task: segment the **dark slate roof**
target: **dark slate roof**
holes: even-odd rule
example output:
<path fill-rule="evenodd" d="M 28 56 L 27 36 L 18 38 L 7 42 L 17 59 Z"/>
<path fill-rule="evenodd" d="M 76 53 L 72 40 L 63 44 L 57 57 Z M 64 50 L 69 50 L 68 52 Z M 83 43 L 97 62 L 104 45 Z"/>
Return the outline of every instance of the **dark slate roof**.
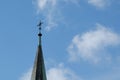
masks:
<path fill-rule="evenodd" d="M 43 55 L 42 51 L 41 40 L 41 36 L 43 35 L 38 35 L 39 37 L 39 42 L 38 49 L 35 60 L 33 69 L 32 73 L 31 80 L 47 80 L 46 75 L 45 68 Z"/>

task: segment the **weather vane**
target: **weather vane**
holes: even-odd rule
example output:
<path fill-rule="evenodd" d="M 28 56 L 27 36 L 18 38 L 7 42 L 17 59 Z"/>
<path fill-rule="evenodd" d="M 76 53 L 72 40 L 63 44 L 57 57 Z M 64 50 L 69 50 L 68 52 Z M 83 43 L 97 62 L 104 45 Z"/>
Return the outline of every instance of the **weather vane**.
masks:
<path fill-rule="evenodd" d="M 43 23 L 42 24 L 41 19 L 38 25 L 37 25 L 39 28 L 39 32 L 38 36 L 42 36 L 41 31 L 41 27 Z"/>
<path fill-rule="evenodd" d="M 40 28 L 38 29 L 41 30 L 41 27 L 43 23 L 42 24 L 41 19 L 38 25 L 36 25 Z"/>

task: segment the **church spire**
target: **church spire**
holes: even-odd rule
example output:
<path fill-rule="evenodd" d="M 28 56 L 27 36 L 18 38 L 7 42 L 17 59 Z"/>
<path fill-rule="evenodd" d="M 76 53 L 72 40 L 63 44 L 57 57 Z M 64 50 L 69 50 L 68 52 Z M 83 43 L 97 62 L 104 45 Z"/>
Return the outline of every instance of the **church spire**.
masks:
<path fill-rule="evenodd" d="M 32 73 L 31 80 L 47 80 L 46 75 L 45 68 L 43 55 L 42 51 L 41 38 L 42 34 L 41 33 L 41 28 L 42 22 L 40 22 L 38 26 L 39 28 L 39 35 L 38 33 L 39 38 L 39 42 L 38 49 L 35 60 L 33 69 Z"/>

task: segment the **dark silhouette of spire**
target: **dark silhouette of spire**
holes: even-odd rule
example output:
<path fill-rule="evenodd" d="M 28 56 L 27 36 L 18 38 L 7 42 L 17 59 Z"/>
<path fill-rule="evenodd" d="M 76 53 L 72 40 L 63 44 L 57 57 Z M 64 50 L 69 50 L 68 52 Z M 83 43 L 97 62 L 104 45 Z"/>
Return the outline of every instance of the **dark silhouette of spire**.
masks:
<path fill-rule="evenodd" d="M 41 20 L 38 26 L 39 28 L 39 35 L 38 33 L 39 41 L 38 50 L 36 56 L 33 69 L 32 73 L 31 80 L 47 80 L 46 75 L 45 68 L 43 55 L 42 51 L 41 38 L 42 37 L 41 28 L 42 23 Z"/>

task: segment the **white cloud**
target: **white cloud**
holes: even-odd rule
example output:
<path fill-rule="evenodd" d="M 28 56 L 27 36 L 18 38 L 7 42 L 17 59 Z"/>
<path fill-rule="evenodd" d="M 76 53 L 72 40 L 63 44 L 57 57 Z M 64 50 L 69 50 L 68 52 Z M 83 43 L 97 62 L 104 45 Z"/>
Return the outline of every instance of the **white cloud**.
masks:
<path fill-rule="evenodd" d="M 48 79 L 49 80 L 82 80 L 77 76 L 72 72 L 72 71 L 68 69 L 63 67 L 62 65 L 61 67 L 61 63 L 58 67 L 54 67 L 50 69 L 47 71 Z"/>
<path fill-rule="evenodd" d="M 120 66 L 119 68 L 111 70 L 107 73 L 104 73 L 98 76 L 96 76 L 91 80 L 120 80 Z"/>
<path fill-rule="evenodd" d="M 92 5 L 97 7 L 98 8 L 103 8 L 109 5 L 110 4 L 110 0 L 88 0 L 88 3 Z"/>
<path fill-rule="evenodd" d="M 65 1 L 66 3 L 70 3 L 77 4 L 78 5 L 80 1 L 81 0 L 62 0 Z"/>
<path fill-rule="evenodd" d="M 27 72 L 22 75 L 19 80 L 31 80 L 31 76 L 32 70 L 31 67 Z"/>
<path fill-rule="evenodd" d="M 69 69 L 64 67 L 63 64 L 59 64 L 58 66 L 50 68 L 51 69 L 48 69 L 46 73 L 47 73 L 47 80 L 81 80 L 76 74 Z M 21 78 L 18 80 L 31 80 L 31 76 L 32 70 L 31 68 L 30 70 L 23 74 Z"/>
<path fill-rule="evenodd" d="M 58 0 L 36 0 L 37 4 L 36 2 L 38 9 L 39 10 L 44 10 L 45 8 L 52 7 L 56 5 L 56 1 Z"/>
<path fill-rule="evenodd" d="M 109 54 L 104 53 L 104 49 L 107 47 L 116 45 L 120 43 L 120 36 L 117 34 L 111 31 L 110 29 L 106 28 L 103 26 L 99 24 L 96 24 L 97 27 L 96 30 L 92 30 L 83 34 L 84 35 L 79 35 L 79 34 L 74 37 L 72 41 L 72 42 L 68 48 L 68 51 L 70 56 L 70 60 L 74 61 L 78 60 L 82 60 L 89 61 L 93 63 L 97 63 L 102 60 L 106 60 L 110 61 L 111 57 L 110 58 Z"/>
<path fill-rule="evenodd" d="M 55 17 L 57 16 L 53 14 L 56 14 L 53 12 L 55 12 L 54 8 L 53 10 L 49 11 L 47 15 L 46 14 L 47 23 L 47 27 L 45 28 L 48 32 L 49 31 L 58 25 L 57 24 L 58 21 Z M 58 16 L 58 11 L 57 14 Z"/>
<path fill-rule="evenodd" d="M 42 10 L 46 7 L 47 1 L 48 0 L 38 0 L 38 7 Z"/>

